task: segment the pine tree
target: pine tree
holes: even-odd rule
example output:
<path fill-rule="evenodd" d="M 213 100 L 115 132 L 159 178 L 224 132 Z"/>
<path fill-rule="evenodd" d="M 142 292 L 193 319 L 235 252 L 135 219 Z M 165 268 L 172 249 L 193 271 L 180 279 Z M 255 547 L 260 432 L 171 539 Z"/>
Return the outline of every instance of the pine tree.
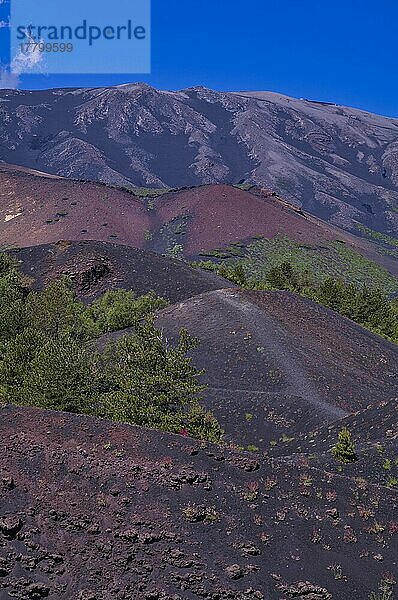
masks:
<path fill-rule="evenodd" d="M 15 272 L 10 272 L 0 276 L 0 344 L 5 343 L 12 339 L 22 331 L 25 323 L 24 306 L 24 291 L 21 285 L 19 276 Z"/>
<path fill-rule="evenodd" d="M 157 296 L 152 292 L 138 298 L 134 292 L 121 289 L 106 292 L 106 293 L 92 303 L 90 307 L 86 310 L 86 314 L 93 322 L 98 334 L 125 329 L 133 326 L 136 321 L 141 318 L 158 310 L 168 305 L 167 301 Z"/>
<path fill-rule="evenodd" d="M 6 343 L 3 344 L 0 363 L 0 394 L 7 402 L 24 403 L 24 384 L 31 371 L 31 364 L 36 355 L 46 342 L 44 335 L 33 329 L 27 328 L 19 333 Z"/>
<path fill-rule="evenodd" d="M 60 335 L 67 334 L 76 339 L 88 339 L 92 333 L 93 324 L 89 321 L 87 313 L 83 304 L 77 300 L 70 284 L 67 279 L 62 279 L 51 283 L 43 292 L 30 292 L 26 300 L 25 308 L 29 321 L 30 326 L 38 331 L 42 332 L 48 339 L 53 339 Z"/>
<path fill-rule="evenodd" d="M 316 293 L 316 300 L 320 303 L 329 308 L 337 312 L 342 312 L 342 306 L 344 302 L 344 285 L 342 281 L 329 277 L 320 284 Z"/>
<path fill-rule="evenodd" d="M 268 272 L 266 276 L 266 281 L 274 288 L 284 290 L 294 290 L 297 285 L 297 274 L 291 263 L 289 261 L 285 261 L 277 266 L 272 267 Z"/>
<path fill-rule="evenodd" d="M 169 345 L 150 319 L 143 323 L 136 323 L 134 333 L 123 338 L 116 346 L 110 347 L 104 356 L 110 390 L 103 394 L 100 402 L 105 416 L 109 418 L 140 425 L 164 429 L 178 432 L 181 429 L 184 417 L 197 402 L 197 395 L 204 389 L 197 380 L 201 372 L 196 370 L 191 364 L 192 360 L 187 354 L 197 343 L 182 329 L 177 346 Z"/>
<path fill-rule="evenodd" d="M 332 448 L 332 452 L 335 458 L 340 462 L 348 464 L 348 463 L 352 463 L 358 460 L 357 454 L 356 454 L 351 432 L 349 431 L 347 427 L 343 427 L 343 429 L 339 432 L 338 437 L 338 441 L 336 445 Z"/>
<path fill-rule="evenodd" d="M 25 377 L 20 391 L 21 403 L 49 409 L 78 413 L 94 414 L 96 410 L 97 376 L 96 362 L 97 357 L 96 353 L 82 342 L 74 339 L 67 335 L 47 341 L 38 351 L 30 363 L 28 372 Z"/>

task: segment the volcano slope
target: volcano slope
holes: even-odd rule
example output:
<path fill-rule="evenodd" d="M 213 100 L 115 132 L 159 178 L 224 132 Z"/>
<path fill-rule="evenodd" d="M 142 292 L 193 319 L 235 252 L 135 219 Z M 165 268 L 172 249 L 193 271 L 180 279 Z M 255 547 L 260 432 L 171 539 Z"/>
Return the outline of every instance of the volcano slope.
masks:
<path fill-rule="evenodd" d="M 272 461 L 225 447 L 216 447 L 178 436 L 73 415 L 7 406 L 0 409 L 0 449 L 2 460 L 0 487 L 1 508 L 0 529 L 0 597 L 4 600 L 22 599 L 77 600 L 269 600 L 325 600 L 369 597 L 386 571 L 394 572 L 396 565 L 396 521 L 397 495 L 393 490 L 307 465 L 304 455 L 285 460 Z M 364 515 L 364 501 L 372 507 L 372 519 Z"/>
<path fill-rule="evenodd" d="M 226 185 L 208 185 L 165 193 L 162 197 L 141 198 L 126 190 L 113 188 L 105 185 L 66 179 L 6 164 L 0 162 L 0 247 L 26 247 L 68 240 L 85 241 L 90 240 L 111 242 L 167 254 L 196 258 L 200 254 L 238 242 L 243 247 L 258 237 L 269 239 L 282 236 L 309 247 L 315 252 L 326 252 L 325 247 L 338 241 L 344 248 L 353 250 L 377 263 L 394 275 L 398 275 L 398 261 L 393 258 L 394 248 L 379 239 L 384 251 L 368 241 L 345 232 L 288 204 L 271 192 L 254 188 L 249 191 Z"/>
<path fill-rule="evenodd" d="M 282 440 L 306 433 L 324 424 L 338 421 L 347 415 L 398 397 L 398 350 L 395 345 L 364 329 L 347 319 L 300 296 L 287 292 L 245 292 L 234 288 L 207 293 L 167 308 L 159 313 L 156 323 L 170 340 L 175 338 L 180 328 L 184 327 L 201 342 L 193 353 L 195 364 L 206 371 L 202 381 L 207 384 L 206 402 L 222 424 L 230 441 L 246 447 L 254 446 L 267 451 Z"/>
<path fill-rule="evenodd" d="M 151 248 L 158 252 L 164 252 L 176 245 L 186 257 L 195 258 L 227 256 L 232 248 L 232 255 L 247 248 L 253 240 L 261 238 L 267 239 L 284 238 L 320 255 L 325 254 L 336 242 L 347 252 L 352 251 L 369 259 L 384 267 L 393 275 L 398 276 L 398 265 L 395 241 L 391 238 L 377 239 L 377 244 L 353 235 L 298 209 L 269 190 L 254 187 L 248 190 L 226 185 L 206 185 L 197 187 L 168 192 L 154 200 L 154 207 L 157 220 L 153 233 Z M 346 255 L 342 262 L 349 260 Z M 344 272 L 344 263 L 340 268 Z"/>
<path fill-rule="evenodd" d="M 69 277 L 77 297 L 89 302 L 107 291 L 120 288 L 134 291 L 138 295 L 146 294 L 151 291 L 171 302 L 177 302 L 203 292 L 219 289 L 226 282 L 214 274 L 191 268 L 184 262 L 158 255 L 148 251 L 131 248 L 127 246 L 104 242 L 88 241 L 72 242 L 63 241 L 53 244 L 48 244 L 15 250 L 9 252 L 19 263 L 21 271 L 28 277 L 33 279 L 33 289 L 42 289 L 51 282 L 64 276 Z"/>
<path fill-rule="evenodd" d="M 307 216 L 296 208 L 283 202 L 274 193 L 264 190 L 253 190 L 255 193 L 227 185 L 207 185 L 169 192 L 156 199 L 155 205 L 162 225 L 165 241 L 167 241 L 167 235 L 172 236 L 183 244 L 184 252 L 187 256 L 194 256 L 203 251 L 226 245 L 239 240 L 249 239 L 259 235 L 272 239 L 278 235 L 285 235 L 297 241 L 320 243 L 336 239 L 339 235 L 348 241 L 349 235 L 323 222 Z"/>
<path fill-rule="evenodd" d="M 5 164 L 0 164 L 0 243 L 3 247 L 28 246 L 56 242 L 62 239 L 81 240 L 92 239 L 106 241 L 114 241 L 140 248 L 145 245 L 145 232 L 151 230 L 150 217 L 142 201 L 127 191 L 113 188 L 100 184 L 70 180 L 59 177 L 54 177 Z"/>

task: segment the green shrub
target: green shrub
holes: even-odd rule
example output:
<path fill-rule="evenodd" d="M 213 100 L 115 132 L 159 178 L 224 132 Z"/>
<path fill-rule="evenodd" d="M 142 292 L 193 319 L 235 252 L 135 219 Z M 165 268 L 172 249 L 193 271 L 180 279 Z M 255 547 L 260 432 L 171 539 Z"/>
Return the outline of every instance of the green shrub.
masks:
<path fill-rule="evenodd" d="M 44 291 L 38 292 L 30 292 L 25 302 L 25 308 L 26 318 L 32 328 L 43 333 L 49 339 L 65 334 L 69 335 L 75 339 L 87 339 L 91 337 L 93 333 L 93 327 L 91 321 L 87 317 L 87 313 L 85 307 L 81 302 L 77 300 L 71 287 L 70 283 L 66 278 L 52 283 Z"/>
<path fill-rule="evenodd" d="M 96 397 L 97 393 L 96 360 L 95 352 L 89 351 L 85 344 L 68 336 L 64 336 L 49 341 L 38 350 L 30 364 L 20 391 L 21 402 L 26 405 L 30 405 L 39 407 L 76 413 L 96 414 Z"/>
<path fill-rule="evenodd" d="M 378 592 L 373 592 L 368 596 L 369 600 L 393 600 L 394 596 L 394 586 L 396 583 L 395 577 L 390 573 L 387 572 L 383 574 L 380 584 L 379 583 Z"/>
<path fill-rule="evenodd" d="M 347 427 L 343 427 L 343 429 L 339 432 L 338 437 L 338 441 L 336 445 L 332 448 L 332 453 L 335 458 L 340 462 L 346 464 L 355 462 L 359 459 L 356 454 L 351 432 L 349 431 Z"/>
<path fill-rule="evenodd" d="M 191 437 L 218 443 L 222 440 L 223 432 L 215 416 L 209 411 L 207 411 L 197 403 L 194 403 L 191 409 L 185 418 L 186 430 Z"/>
<path fill-rule="evenodd" d="M 161 332 L 156 329 L 150 319 L 142 323 L 136 323 L 134 333 L 121 339 L 118 343 L 110 345 L 106 351 L 105 365 L 107 372 L 109 391 L 101 396 L 101 411 L 109 418 L 139 425 L 170 430 L 177 432 L 183 427 L 184 417 L 197 400 L 197 396 L 204 388 L 198 384 L 197 378 L 201 373 L 192 366 L 192 359 L 186 355 L 196 344 L 185 330 L 181 331 L 177 345 L 171 346 L 163 338 Z"/>
<path fill-rule="evenodd" d="M 167 306 L 167 302 L 163 299 L 157 296 L 152 292 L 137 298 L 134 292 L 121 289 L 107 292 L 93 303 L 87 310 L 88 317 L 92 320 L 98 334 L 120 330 L 132 327 L 137 320 Z"/>
<path fill-rule="evenodd" d="M 286 260 L 279 264 L 275 264 L 267 271 L 261 273 L 261 278 L 251 276 L 251 263 L 245 260 L 238 262 L 225 262 L 221 265 L 208 261 L 195 263 L 195 266 L 216 272 L 220 276 L 248 289 L 265 290 L 286 290 L 298 293 L 356 322 L 362 326 L 398 344 L 398 299 L 391 301 L 381 289 L 355 283 L 347 283 L 341 278 L 327 277 L 320 280 L 308 269 L 298 269 L 290 262 Z"/>

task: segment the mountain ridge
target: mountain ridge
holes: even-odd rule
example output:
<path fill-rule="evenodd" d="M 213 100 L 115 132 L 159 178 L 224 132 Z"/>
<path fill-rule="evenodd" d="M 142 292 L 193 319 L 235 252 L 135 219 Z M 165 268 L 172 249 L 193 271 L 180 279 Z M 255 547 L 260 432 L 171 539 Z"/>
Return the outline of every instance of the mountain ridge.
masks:
<path fill-rule="evenodd" d="M 208 183 L 239 183 L 244 181 L 270 189 L 313 214 L 355 232 L 359 224 L 394 236 L 398 228 L 398 124 L 396 119 L 374 115 L 363 110 L 291 98 L 272 92 L 217 92 L 199 86 L 179 91 L 159 91 L 146 84 L 128 84 L 112 88 L 64 89 L 32 91 L 0 91 L 2 145 L 0 159 L 60 175 L 125 186 L 162 187 L 178 187 Z"/>

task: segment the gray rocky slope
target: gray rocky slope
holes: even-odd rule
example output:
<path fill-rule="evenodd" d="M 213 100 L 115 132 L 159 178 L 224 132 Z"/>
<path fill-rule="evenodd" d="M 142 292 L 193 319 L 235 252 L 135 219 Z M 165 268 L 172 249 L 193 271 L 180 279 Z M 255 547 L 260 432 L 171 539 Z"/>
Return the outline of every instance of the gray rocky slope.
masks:
<path fill-rule="evenodd" d="M 152 187 L 176 187 L 225 182 L 232 183 L 249 182 L 272 189 L 284 198 L 341 227 L 357 231 L 358 223 L 394 236 L 398 229 L 398 120 L 336 105 L 295 99 L 271 92 L 222 93 L 202 88 L 193 88 L 175 92 L 157 90 L 145 84 L 129 84 L 110 88 L 84 89 L 59 89 L 39 91 L 0 90 L 0 159 L 67 177 L 97 180 L 114 185 Z"/>

